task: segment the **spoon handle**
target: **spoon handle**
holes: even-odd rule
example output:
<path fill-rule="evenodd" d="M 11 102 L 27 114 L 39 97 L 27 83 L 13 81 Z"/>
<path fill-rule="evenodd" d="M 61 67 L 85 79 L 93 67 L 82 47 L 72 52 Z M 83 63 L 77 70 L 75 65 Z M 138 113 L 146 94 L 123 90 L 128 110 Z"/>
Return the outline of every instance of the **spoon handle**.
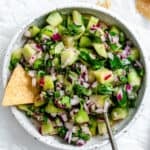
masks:
<path fill-rule="evenodd" d="M 109 137 L 112 148 L 112 150 L 118 150 L 118 148 L 114 137 L 112 133 L 112 132 L 109 121 L 108 116 L 106 111 L 104 114 L 104 116 L 106 125 Z"/>

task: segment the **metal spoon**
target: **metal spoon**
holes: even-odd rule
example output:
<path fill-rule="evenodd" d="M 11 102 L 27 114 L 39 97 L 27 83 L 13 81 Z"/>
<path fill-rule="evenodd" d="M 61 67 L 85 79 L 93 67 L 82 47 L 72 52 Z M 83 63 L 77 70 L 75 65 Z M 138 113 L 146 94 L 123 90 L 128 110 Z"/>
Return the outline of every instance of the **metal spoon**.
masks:
<path fill-rule="evenodd" d="M 104 106 L 104 116 L 105 122 L 107 129 L 109 137 L 110 142 L 112 147 L 112 150 L 118 150 L 118 147 L 114 137 L 111 129 L 110 124 L 108 117 L 108 110 L 111 104 L 110 105 L 109 101 L 106 100 Z"/>

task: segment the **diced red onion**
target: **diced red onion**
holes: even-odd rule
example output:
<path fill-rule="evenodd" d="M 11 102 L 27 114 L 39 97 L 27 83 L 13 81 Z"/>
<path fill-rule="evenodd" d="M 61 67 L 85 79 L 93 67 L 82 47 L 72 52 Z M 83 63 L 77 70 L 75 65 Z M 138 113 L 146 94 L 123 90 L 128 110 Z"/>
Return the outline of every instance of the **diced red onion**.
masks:
<path fill-rule="evenodd" d="M 71 104 L 72 106 L 76 105 L 80 103 L 79 97 L 76 95 L 75 94 L 71 100 Z"/>
<path fill-rule="evenodd" d="M 36 71 L 34 70 L 30 70 L 29 72 L 28 70 L 28 75 L 31 77 L 35 77 L 36 73 Z"/>
<path fill-rule="evenodd" d="M 67 131 L 67 132 L 65 136 L 65 140 L 69 143 L 71 142 L 72 136 L 72 131 L 71 130 Z"/>
<path fill-rule="evenodd" d="M 73 126 L 73 123 L 71 122 L 66 122 L 65 125 L 66 128 L 70 130 L 72 130 Z"/>
<path fill-rule="evenodd" d="M 121 101 L 123 97 L 122 89 L 121 91 L 120 89 L 116 96 L 118 101 Z"/>
<path fill-rule="evenodd" d="M 80 110 L 76 108 L 77 109 L 72 109 L 70 113 L 71 116 L 75 116 L 73 115 L 79 111 Z"/>
<path fill-rule="evenodd" d="M 83 82 L 83 86 L 86 88 L 90 87 L 88 86 L 90 85 L 86 82 Z"/>
<path fill-rule="evenodd" d="M 34 54 L 29 60 L 29 64 L 32 65 L 36 59 L 36 56 Z"/>
<path fill-rule="evenodd" d="M 84 102 L 84 107 L 85 111 L 89 114 L 89 110 L 86 104 Z"/>
<path fill-rule="evenodd" d="M 32 86 L 35 87 L 36 85 L 36 78 L 32 78 Z"/>
<path fill-rule="evenodd" d="M 68 120 L 67 116 L 64 112 L 64 114 L 60 114 L 61 119 L 65 122 Z"/>
<path fill-rule="evenodd" d="M 100 108 L 99 108 L 94 111 L 99 114 L 100 114 L 104 112 L 104 109 Z"/>
<path fill-rule="evenodd" d="M 58 33 L 54 33 L 56 34 L 53 34 L 51 38 L 52 38 L 53 41 L 60 41 L 61 39 L 61 35 Z"/>
<path fill-rule="evenodd" d="M 37 51 L 37 52 L 41 52 L 42 50 L 42 48 L 39 44 L 33 43 L 32 42 L 31 47 Z"/>
<path fill-rule="evenodd" d="M 95 25 L 94 25 L 89 29 L 91 30 L 96 30 L 100 28 L 100 24 L 99 23 Z"/>
<path fill-rule="evenodd" d="M 116 45 L 119 41 L 119 36 L 117 35 L 113 36 L 111 36 L 111 43 L 116 43 Z"/>
<path fill-rule="evenodd" d="M 98 85 L 98 82 L 96 81 L 92 83 L 91 87 L 94 88 Z"/>
<path fill-rule="evenodd" d="M 76 144 L 79 146 L 82 146 L 87 142 L 83 141 L 85 140 L 79 139 Z"/>
<path fill-rule="evenodd" d="M 130 84 L 126 84 L 125 87 L 126 90 L 129 94 L 132 90 L 132 85 Z"/>

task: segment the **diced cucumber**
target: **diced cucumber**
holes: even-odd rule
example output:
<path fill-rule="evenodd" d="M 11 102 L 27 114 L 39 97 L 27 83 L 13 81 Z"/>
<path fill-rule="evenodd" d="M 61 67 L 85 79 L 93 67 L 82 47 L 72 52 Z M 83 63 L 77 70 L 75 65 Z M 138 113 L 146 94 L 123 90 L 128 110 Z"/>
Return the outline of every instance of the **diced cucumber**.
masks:
<path fill-rule="evenodd" d="M 120 33 L 120 31 L 116 26 L 112 26 L 109 32 L 111 33 L 109 34 L 116 35 Z"/>
<path fill-rule="evenodd" d="M 52 89 L 50 90 L 54 89 L 54 84 L 52 79 L 50 75 L 46 75 L 45 77 L 44 75 L 44 82 L 43 89 L 45 90 L 47 90 Z"/>
<path fill-rule="evenodd" d="M 112 71 L 105 68 L 101 68 L 101 69 L 94 71 L 94 76 L 95 74 L 96 79 L 98 82 L 103 84 L 107 83 L 111 83 L 114 79 Z"/>
<path fill-rule="evenodd" d="M 21 48 L 14 50 L 11 55 L 11 59 L 18 59 L 19 60 L 21 58 L 22 52 L 23 49 Z"/>
<path fill-rule="evenodd" d="M 28 115 L 32 115 L 33 113 L 28 107 L 28 105 L 18 105 L 17 108 L 22 111 L 26 112 Z"/>
<path fill-rule="evenodd" d="M 128 58 L 133 61 L 135 61 L 139 59 L 140 55 L 139 50 L 136 48 L 131 48 L 130 54 L 129 54 Z"/>
<path fill-rule="evenodd" d="M 61 15 L 59 14 L 61 13 L 56 12 L 52 12 L 48 17 L 46 21 L 51 25 L 55 27 L 56 26 L 57 26 L 62 23 L 63 19 Z"/>
<path fill-rule="evenodd" d="M 83 25 L 82 15 L 77 11 L 75 9 L 72 13 L 73 18 L 73 22 L 77 25 Z"/>
<path fill-rule="evenodd" d="M 107 129 L 106 125 L 104 121 L 98 121 L 98 131 L 99 135 L 105 135 L 107 133 Z"/>
<path fill-rule="evenodd" d="M 117 107 L 119 108 L 114 108 L 111 113 L 111 116 L 112 120 L 117 121 L 115 120 L 120 120 L 125 119 L 128 115 L 128 110 L 125 108 L 121 108 Z"/>
<path fill-rule="evenodd" d="M 95 103 L 99 108 L 103 108 L 106 100 L 109 100 L 109 96 L 107 95 L 92 95 L 88 98 Z"/>
<path fill-rule="evenodd" d="M 95 81 L 94 71 L 90 70 L 88 72 L 88 81 L 91 83 Z"/>
<path fill-rule="evenodd" d="M 46 134 L 52 135 L 56 134 L 56 132 L 51 122 L 49 121 L 42 123 L 41 128 L 41 134 L 44 135 L 48 135 Z"/>
<path fill-rule="evenodd" d="M 82 47 L 90 47 L 92 43 L 90 39 L 91 38 L 89 38 L 86 36 L 82 36 L 80 39 L 79 46 Z"/>
<path fill-rule="evenodd" d="M 89 128 L 92 135 L 93 136 L 95 136 L 97 132 L 97 123 L 96 119 L 91 118 L 89 122 Z"/>
<path fill-rule="evenodd" d="M 60 62 L 58 57 L 56 57 L 53 59 L 52 66 L 59 67 L 60 66 Z"/>
<path fill-rule="evenodd" d="M 29 61 L 29 60 L 36 52 L 31 46 L 30 44 L 25 44 L 23 49 L 22 52 L 23 55 L 26 60 Z"/>
<path fill-rule="evenodd" d="M 55 54 L 60 54 L 63 49 L 64 49 L 64 45 L 63 42 L 60 42 L 56 44 L 55 49 Z"/>
<path fill-rule="evenodd" d="M 93 46 L 96 51 L 97 52 L 99 56 L 101 56 L 105 58 L 107 58 L 107 54 L 106 49 L 104 44 L 96 43 L 94 43 Z"/>
<path fill-rule="evenodd" d="M 69 49 L 62 51 L 61 56 L 61 64 L 62 68 L 66 68 L 64 67 L 69 66 L 73 64 L 78 58 L 78 51 L 77 50 L 73 48 L 69 48 Z"/>
<path fill-rule="evenodd" d="M 64 83 L 66 87 L 65 91 L 69 94 L 72 94 L 73 93 L 72 88 L 73 90 L 73 84 L 72 84 L 68 81 L 66 79 Z"/>
<path fill-rule="evenodd" d="M 97 25 L 99 21 L 99 19 L 93 16 L 91 16 L 89 21 L 88 24 L 87 29 L 90 29 L 93 25 Z"/>
<path fill-rule="evenodd" d="M 52 36 L 55 30 L 55 28 L 53 26 L 49 25 L 48 25 L 42 29 L 41 32 L 42 35 L 51 36 Z"/>
<path fill-rule="evenodd" d="M 62 37 L 64 45 L 68 48 L 71 47 L 73 47 L 75 43 L 74 41 L 74 37 L 70 36 L 63 36 L 63 39 Z"/>
<path fill-rule="evenodd" d="M 34 25 L 30 26 L 32 27 L 28 27 L 30 28 L 28 29 L 31 35 L 31 37 L 35 37 L 40 31 L 40 28 L 38 26 Z"/>
<path fill-rule="evenodd" d="M 82 109 L 80 109 L 75 116 L 75 121 L 76 123 L 81 124 L 89 122 L 89 117 L 87 113 L 87 112 Z"/>
<path fill-rule="evenodd" d="M 40 107 L 44 105 L 45 103 L 46 105 L 46 101 L 44 100 L 38 100 L 34 102 L 34 106 L 36 107 Z"/>
<path fill-rule="evenodd" d="M 45 108 L 45 112 L 49 114 L 53 113 L 51 114 L 57 114 L 63 112 L 63 110 L 59 108 L 58 108 L 52 103 L 48 103 L 48 104 Z"/>
<path fill-rule="evenodd" d="M 136 88 L 140 87 L 141 83 L 141 79 L 140 76 L 139 76 L 134 68 L 132 68 L 129 70 L 128 77 L 128 82 L 134 87 L 138 87 Z"/>
<path fill-rule="evenodd" d="M 77 40 L 82 36 L 85 31 L 85 28 L 83 24 L 79 29 L 79 32 L 80 34 L 74 36 L 74 39 Z"/>

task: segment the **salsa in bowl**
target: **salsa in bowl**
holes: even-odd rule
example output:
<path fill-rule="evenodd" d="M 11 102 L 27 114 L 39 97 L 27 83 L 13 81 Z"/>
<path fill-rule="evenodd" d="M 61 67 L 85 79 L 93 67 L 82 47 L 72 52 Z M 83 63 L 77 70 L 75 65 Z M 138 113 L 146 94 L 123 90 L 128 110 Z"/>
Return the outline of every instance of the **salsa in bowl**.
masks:
<path fill-rule="evenodd" d="M 111 106 L 108 113 L 111 125 L 114 127 L 121 125 L 122 127 L 118 127 L 118 130 L 121 130 L 125 123 L 129 122 L 130 116 L 134 114 L 135 107 L 139 106 L 139 93 L 143 85 L 142 83 L 145 76 L 144 65 L 140 49 L 136 42 L 127 33 L 127 29 L 123 30 L 120 24 L 114 23 L 115 21 L 110 22 L 106 21 L 112 17 L 110 15 L 107 19 L 104 12 L 95 11 L 95 13 L 90 13 L 93 9 L 86 9 L 85 13 L 84 9 L 74 8 L 70 8 L 62 10 L 54 11 L 46 15 L 42 19 L 42 24 L 34 23 L 31 25 L 22 33 L 24 37 L 24 44 L 16 50 L 12 52 L 9 67 L 11 71 L 19 66 L 30 76 L 31 80 L 32 86 L 38 89 L 39 92 L 35 100 L 32 104 L 17 105 L 14 111 L 18 112 L 22 111 L 36 123 L 35 131 L 40 137 L 39 139 L 52 137 L 54 135 L 60 136 L 67 143 L 80 146 L 86 143 L 86 145 L 90 144 L 89 140 L 97 139 L 101 136 L 106 134 L 106 128 L 103 116 L 104 106 L 106 102 L 109 102 Z M 95 141 L 95 146 L 100 141 Z M 96 136 L 96 138 L 91 137 Z"/>

